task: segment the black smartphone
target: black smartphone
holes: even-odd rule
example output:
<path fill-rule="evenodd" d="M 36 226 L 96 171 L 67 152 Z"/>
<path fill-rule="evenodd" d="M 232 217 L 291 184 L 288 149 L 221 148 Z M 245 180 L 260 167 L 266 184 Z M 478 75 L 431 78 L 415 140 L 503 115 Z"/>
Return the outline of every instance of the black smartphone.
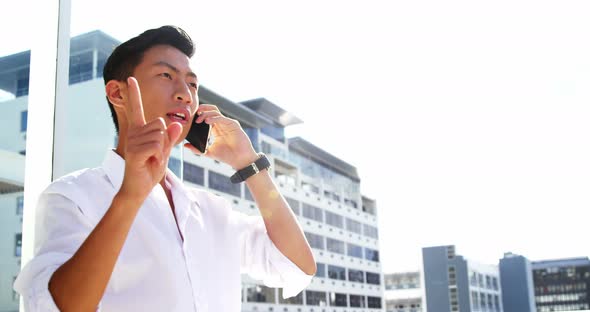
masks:
<path fill-rule="evenodd" d="M 196 113 L 193 119 L 191 127 L 186 138 L 187 141 L 198 149 L 201 153 L 205 153 L 206 151 L 210 134 L 210 125 L 204 122 L 199 123 L 195 123 L 195 120 L 199 117 Z"/>

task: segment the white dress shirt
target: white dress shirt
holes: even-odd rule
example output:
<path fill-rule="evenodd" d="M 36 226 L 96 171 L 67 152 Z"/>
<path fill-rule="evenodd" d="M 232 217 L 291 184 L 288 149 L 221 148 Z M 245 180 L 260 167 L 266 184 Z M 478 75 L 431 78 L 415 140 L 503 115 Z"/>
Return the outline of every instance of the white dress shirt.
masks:
<path fill-rule="evenodd" d="M 187 311 L 210 312 L 226 311 L 239 312 L 241 307 L 241 273 L 246 273 L 270 287 L 282 287 L 284 297 L 295 296 L 308 285 L 312 277 L 303 272 L 277 249 L 268 236 L 262 217 L 250 216 L 234 211 L 228 202 L 222 198 L 202 190 L 187 187 L 168 169 L 166 178 L 170 183 L 178 227 L 163 189 L 158 183 L 142 205 L 131 227 L 97 311 Z M 27 311 L 59 311 L 48 289 L 48 282 L 54 271 L 71 257 L 107 211 L 122 183 L 125 161 L 113 151 L 109 151 L 101 167 L 77 171 L 53 182 L 41 195 L 37 209 L 35 255 L 19 274 L 14 287 L 23 297 Z"/>

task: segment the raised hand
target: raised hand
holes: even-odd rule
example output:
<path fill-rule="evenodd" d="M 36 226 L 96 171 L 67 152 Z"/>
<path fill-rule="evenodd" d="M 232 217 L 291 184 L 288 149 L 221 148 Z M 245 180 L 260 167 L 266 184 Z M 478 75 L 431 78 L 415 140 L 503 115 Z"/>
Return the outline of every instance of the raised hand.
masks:
<path fill-rule="evenodd" d="M 144 115 L 141 93 L 137 80 L 133 77 L 129 77 L 127 81 L 129 96 L 129 101 L 126 106 L 126 112 L 128 127 L 126 134 L 124 155 L 125 161 L 125 170 L 123 182 L 120 191 L 126 195 L 143 202 L 155 185 L 162 180 L 166 171 L 169 156 L 172 148 L 182 132 L 182 126 L 176 121 L 167 126 L 162 117 L 146 122 Z"/>
<path fill-rule="evenodd" d="M 241 127 L 238 121 L 222 115 L 218 108 L 214 105 L 200 104 L 197 113 L 200 116 L 194 121 L 197 123 L 205 122 L 211 126 L 214 138 L 214 142 L 208 149 L 205 155 L 229 165 L 236 169 L 240 169 L 255 161 L 258 157 L 253 147 L 249 138 Z M 183 145 L 188 148 L 196 154 L 201 154 L 196 148 L 189 143 Z"/>

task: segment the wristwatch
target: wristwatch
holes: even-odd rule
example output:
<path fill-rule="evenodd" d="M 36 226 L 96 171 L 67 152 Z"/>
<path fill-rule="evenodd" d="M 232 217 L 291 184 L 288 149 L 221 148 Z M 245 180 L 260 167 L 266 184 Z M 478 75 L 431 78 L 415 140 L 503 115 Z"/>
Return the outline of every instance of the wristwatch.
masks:
<path fill-rule="evenodd" d="M 252 176 L 263 170 L 270 168 L 270 163 L 266 155 L 262 153 L 259 153 L 259 158 L 254 162 L 244 168 L 237 171 L 230 177 L 230 181 L 235 184 L 240 183 Z"/>

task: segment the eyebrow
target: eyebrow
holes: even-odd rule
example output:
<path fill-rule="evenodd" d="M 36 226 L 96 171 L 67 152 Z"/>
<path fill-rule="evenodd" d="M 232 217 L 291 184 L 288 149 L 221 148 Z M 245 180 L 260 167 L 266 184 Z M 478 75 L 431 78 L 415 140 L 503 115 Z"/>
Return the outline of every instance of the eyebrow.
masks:
<path fill-rule="evenodd" d="M 177 73 L 180 73 L 180 70 L 171 64 L 167 62 L 163 61 L 159 61 L 155 63 L 154 62 L 153 66 L 163 66 L 167 67 Z M 186 74 L 198 80 L 198 78 L 196 74 L 194 72 L 190 71 Z"/>

